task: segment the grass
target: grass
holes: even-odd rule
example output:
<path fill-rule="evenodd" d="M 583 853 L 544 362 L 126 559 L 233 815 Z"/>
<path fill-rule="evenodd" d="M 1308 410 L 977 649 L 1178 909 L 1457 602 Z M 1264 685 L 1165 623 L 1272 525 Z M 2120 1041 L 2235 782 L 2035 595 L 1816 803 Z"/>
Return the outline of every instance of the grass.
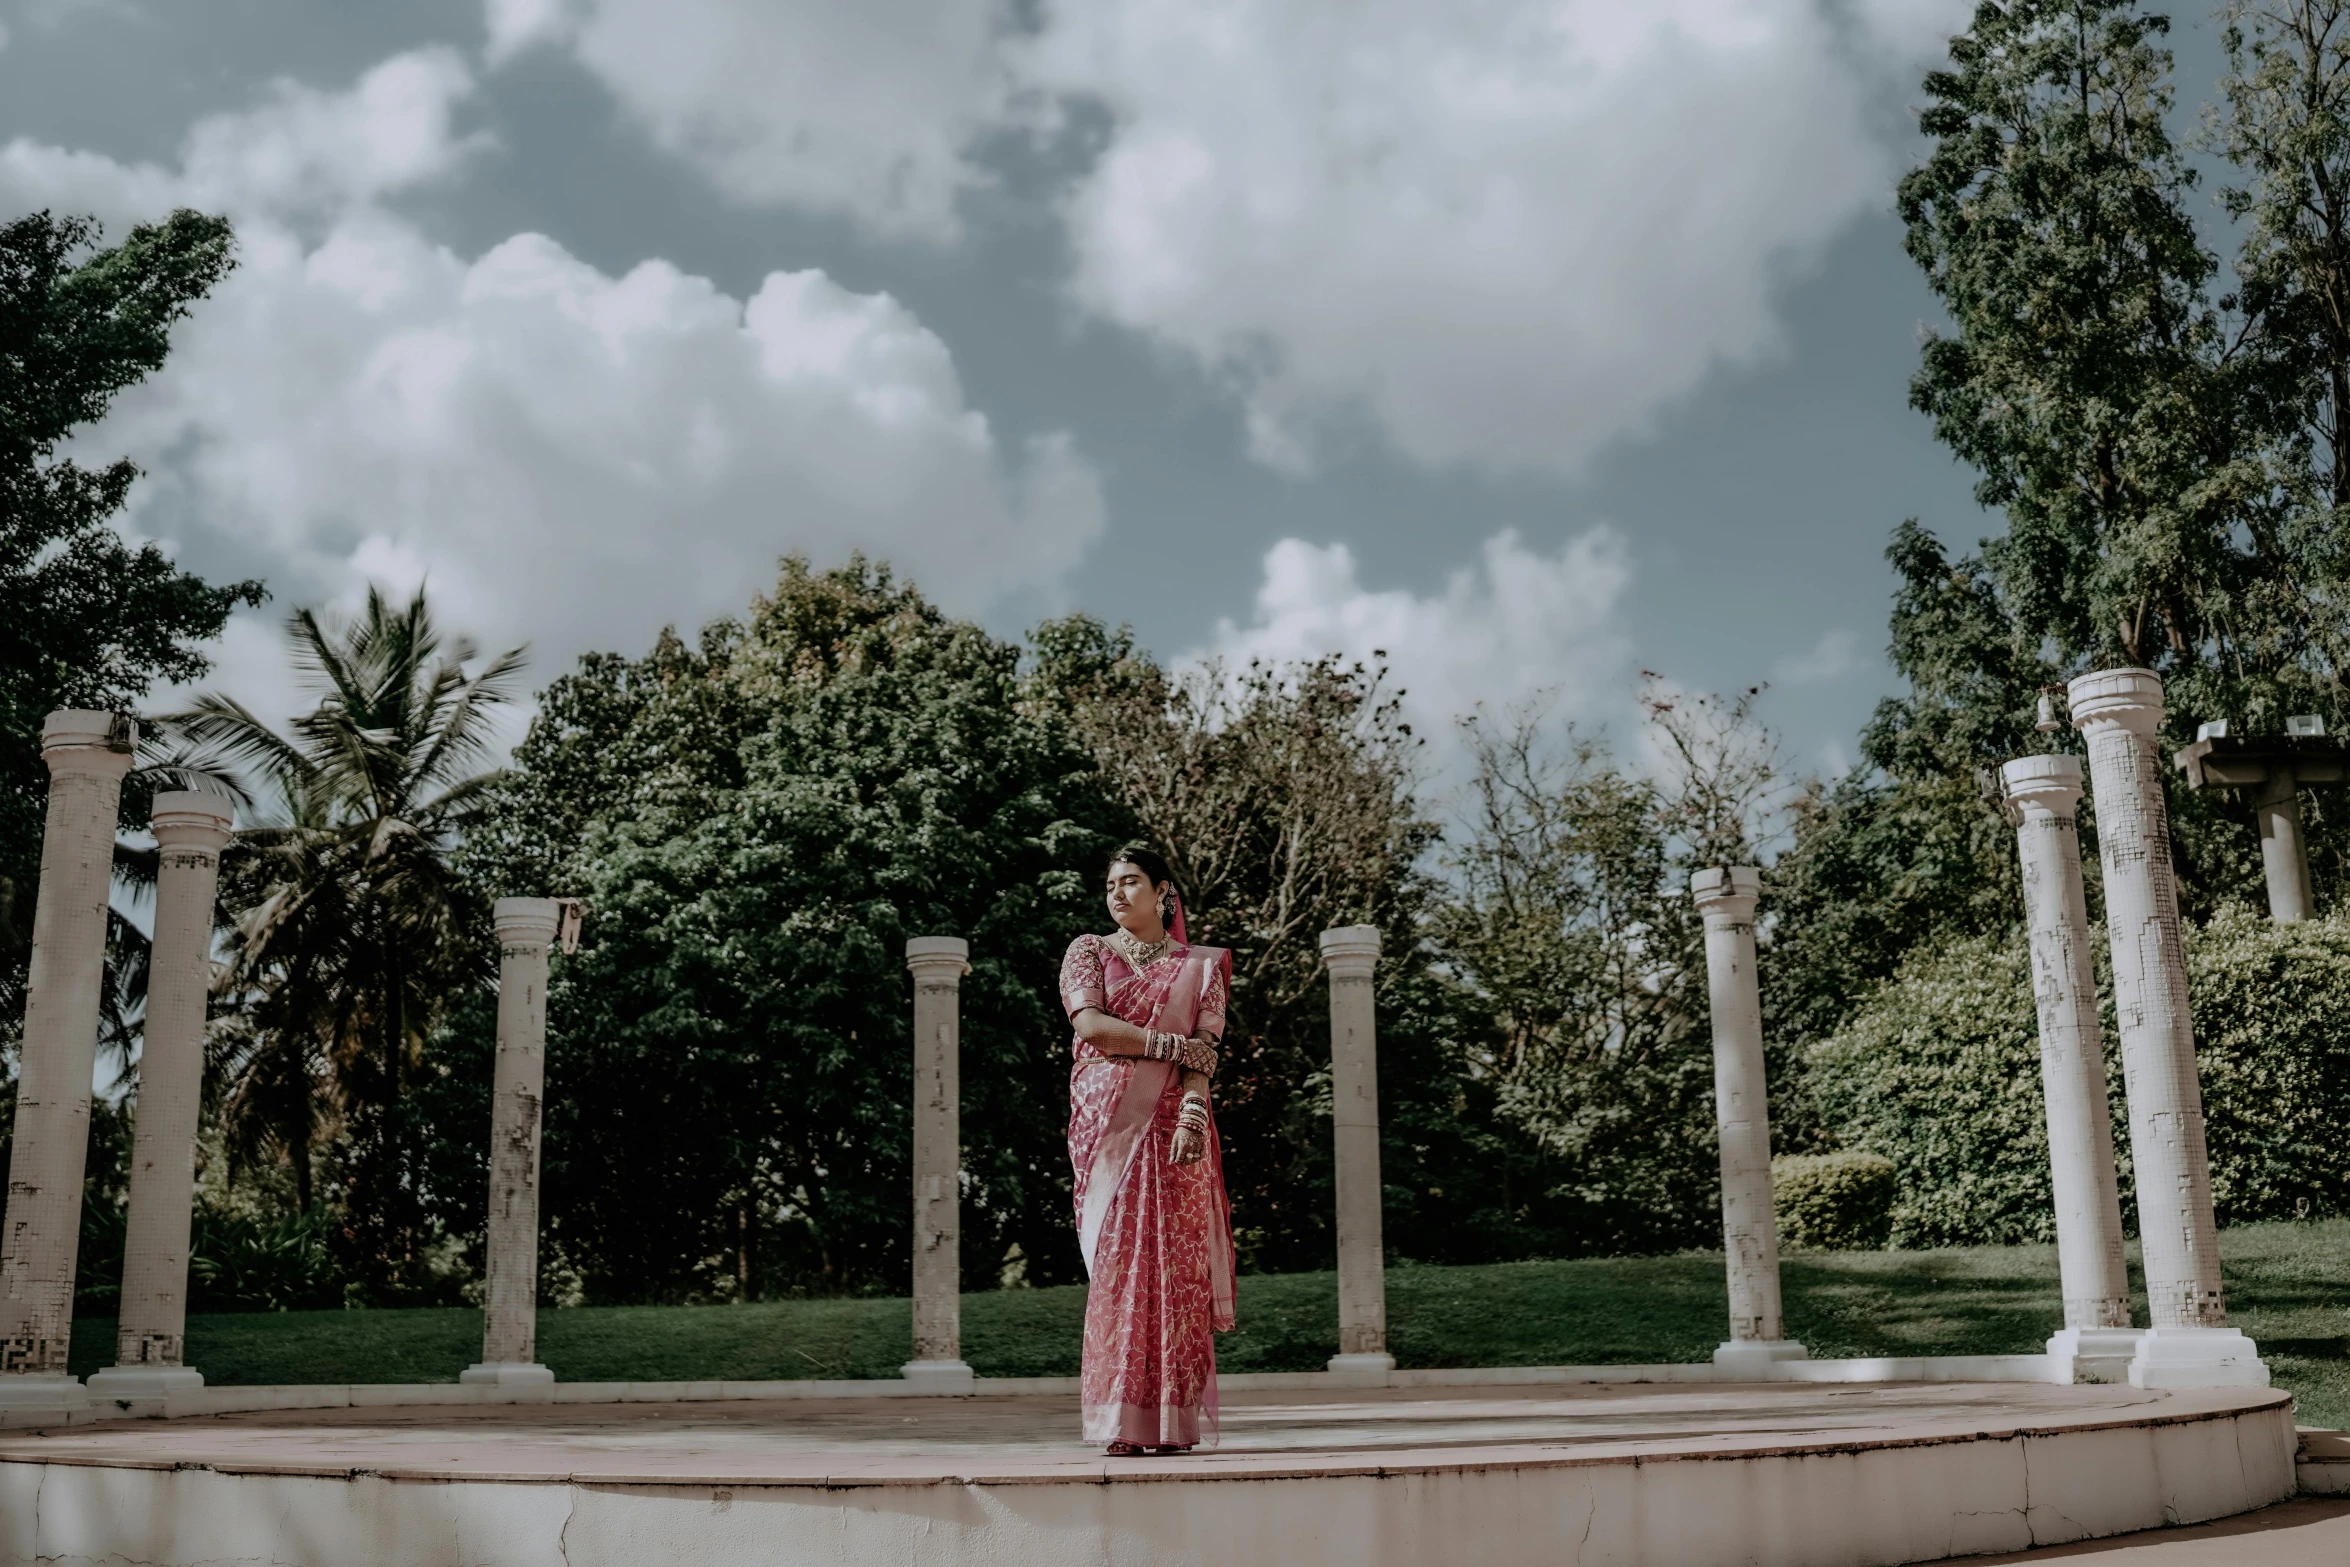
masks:
<path fill-rule="evenodd" d="M 1720 1254 L 1444 1267 L 1393 1265 L 1387 1274 L 1391 1350 L 1405 1367 L 1672 1362 L 1706 1359 L 1723 1334 L 1724 1284 Z M 1791 1254 L 1782 1261 L 1787 1330 L 1818 1356 L 2035 1352 L 2061 1318 L 2053 1247 L 2028 1246 L 1904 1252 Z M 910 1307 L 904 1299 L 849 1299 L 696 1307 L 589 1307 L 540 1313 L 539 1355 L 564 1381 L 893 1377 L 911 1350 Z M 2350 1220 L 2244 1226 L 2220 1237 L 2232 1321 L 2259 1340 L 2278 1384 L 2295 1392 L 2303 1424 L 2350 1427 Z M 425 1309 L 194 1316 L 188 1322 L 187 1357 L 214 1384 L 448 1381 L 479 1356 L 480 1315 L 471 1309 Z M 1316 1370 L 1336 1348 L 1336 1276 L 1326 1272 L 1241 1279 L 1239 1331 L 1218 1340 L 1221 1370 Z M 964 1296 L 964 1355 L 983 1376 L 1067 1375 L 1076 1372 L 1083 1289 L 1065 1287 Z M 83 1375 L 112 1359 L 113 1321 L 87 1318 L 75 1324 L 72 1370 Z"/>

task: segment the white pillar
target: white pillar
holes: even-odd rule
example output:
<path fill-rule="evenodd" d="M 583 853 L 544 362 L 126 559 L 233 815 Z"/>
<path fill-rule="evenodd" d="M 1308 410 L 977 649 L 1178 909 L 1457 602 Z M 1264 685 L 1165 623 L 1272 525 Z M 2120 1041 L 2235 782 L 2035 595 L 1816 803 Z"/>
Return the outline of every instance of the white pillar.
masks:
<path fill-rule="evenodd" d="M 220 853 L 229 841 L 233 813 L 228 799 L 211 793 L 169 792 L 154 798 L 152 823 L 159 850 L 155 910 L 141 1056 L 115 1363 L 92 1376 L 89 1387 L 99 1398 L 152 1399 L 201 1388 L 201 1372 L 183 1365 L 196 1138 L 201 1114 L 204 1034 L 212 975 L 211 955 Z"/>
<path fill-rule="evenodd" d="M 2298 806 L 2298 778 L 2290 766 L 2277 766 L 2255 795 L 2254 808 L 2273 923 L 2304 922 L 2313 916 L 2314 904 L 2302 821 Z"/>
<path fill-rule="evenodd" d="M 463 1383 L 544 1386 L 554 1382 L 551 1370 L 535 1361 L 542 1113 L 549 955 L 563 911 L 561 901 L 550 898 L 500 898 L 492 913 L 501 954 L 485 1251 L 484 1342 L 482 1361 L 459 1374 Z"/>
<path fill-rule="evenodd" d="M 2130 1112 L 2136 1188 L 2152 1327 L 2142 1337 L 2129 1371 L 2131 1383 L 2143 1387 L 2267 1385 L 2268 1375 L 2251 1341 L 2227 1326 L 2168 829 L 2163 770 L 2155 739 L 2163 711 L 2161 679 L 2149 669 L 2115 669 L 2080 676 L 2068 687 L 2072 718 L 2086 738 L 2100 845 L 2117 1017 Z"/>
<path fill-rule="evenodd" d="M 1731 1335 L 1714 1353 L 1715 1365 L 1731 1376 L 1762 1378 L 1773 1361 L 1806 1359 L 1805 1347 L 1783 1337 L 1779 1267 L 1771 1175 L 1767 1091 L 1753 920 L 1761 888 L 1758 868 L 1743 866 L 1702 870 L 1691 876 L 1691 894 L 1704 922 L 1715 1061 L 1716 1096 Z"/>
<path fill-rule="evenodd" d="M 1383 1202 L 1381 1181 L 1376 1036 L 1375 968 L 1380 952 L 1380 932 L 1369 925 L 1329 929 L 1320 935 L 1320 949 L 1329 973 L 1330 995 L 1340 1353 L 1327 1362 L 1330 1372 L 1383 1377 L 1395 1364 L 1386 1347 L 1383 1260 Z"/>
<path fill-rule="evenodd" d="M 902 1368 L 905 1379 L 936 1392 L 969 1392 L 974 1375 L 960 1355 L 959 1322 L 960 1268 L 959 982 L 968 971 L 968 942 L 954 937 L 919 937 L 908 940 L 906 958 L 914 978 L 913 1263 L 912 1267 L 914 1359 Z"/>
<path fill-rule="evenodd" d="M 2082 785 L 2082 765 L 2070 755 L 2037 755 L 2010 761 L 2003 768 L 2004 791 L 2016 823 L 2036 1007 L 2063 1303 L 2063 1328 L 2047 1342 L 2060 1382 L 2123 1381 L 2139 1337 L 2131 1328 L 2123 1234 L 2076 816 Z"/>
<path fill-rule="evenodd" d="M 66 1411 L 87 1406 L 87 1393 L 66 1370 L 120 786 L 136 747 L 135 724 L 106 712 L 61 709 L 46 716 L 42 753 L 50 778 L 27 992 L 4 1238 L 0 1238 L 0 1410 Z"/>

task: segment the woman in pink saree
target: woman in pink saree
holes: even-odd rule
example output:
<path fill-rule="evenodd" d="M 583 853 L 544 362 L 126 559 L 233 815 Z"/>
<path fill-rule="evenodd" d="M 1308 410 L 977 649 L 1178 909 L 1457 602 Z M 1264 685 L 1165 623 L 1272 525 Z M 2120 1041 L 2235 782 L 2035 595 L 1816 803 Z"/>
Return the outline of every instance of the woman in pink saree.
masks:
<path fill-rule="evenodd" d="M 1108 870 L 1107 903 L 1117 927 L 1110 936 L 1080 936 L 1067 951 L 1060 982 L 1074 1030 L 1069 1139 L 1080 1241 L 1089 1276 L 1082 1363 L 1083 1436 L 1115 1455 L 1179 1451 L 1216 1440 L 1217 1410 L 1213 1332 L 1231 1330 L 1235 1321 L 1233 1249 L 1220 1149 L 1209 1098 L 1230 984 L 1230 953 L 1185 943 L 1180 903 L 1164 860 L 1146 848 L 1122 848 Z"/>

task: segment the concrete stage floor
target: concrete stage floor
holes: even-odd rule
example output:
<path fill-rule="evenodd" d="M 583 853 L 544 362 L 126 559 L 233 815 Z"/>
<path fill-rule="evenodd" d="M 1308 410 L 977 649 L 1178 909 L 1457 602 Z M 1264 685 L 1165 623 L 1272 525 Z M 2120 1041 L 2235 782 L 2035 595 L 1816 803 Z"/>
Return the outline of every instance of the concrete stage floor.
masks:
<path fill-rule="evenodd" d="M 0 1562 L 287 1563 L 300 1567 L 632 1563 L 1058 1563 L 1437 1562 L 1887 1564 L 2047 1545 L 2244 1513 L 2292 1493 L 2294 1438 L 2286 1395 L 2020 1384 L 1821 1384 L 1484 1387 L 1226 1394 L 1222 1446 L 1185 1457 L 1111 1460 L 1075 1441 L 1076 1410 L 1068 1397 L 810 1399 L 657 1405 L 524 1404 L 263 1412 L 0 1433 Z"/>

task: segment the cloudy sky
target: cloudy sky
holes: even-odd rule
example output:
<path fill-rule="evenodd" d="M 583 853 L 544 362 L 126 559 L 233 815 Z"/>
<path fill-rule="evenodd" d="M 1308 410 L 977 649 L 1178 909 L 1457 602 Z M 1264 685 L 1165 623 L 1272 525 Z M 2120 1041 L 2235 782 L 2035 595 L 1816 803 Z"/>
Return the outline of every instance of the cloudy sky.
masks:
<path fill-rule="evenodd" d="M 118 228 L 189 203 L 235 217 L 242 265 L 184 328 L 171 365 L 88 439 L 146 468 L 128 524 L 206 574 L 267 577 L 276 600 L 226 639 L 220 683 L 267 698 L 283 610 L 426 577 L 450 619 L 498 645 L 529 641 L 541 679 L 592 647 L 641 651 L 659 628 L 741 608 L 786 551 L 885 556 L 946 605 L 1008 634 L 1070 605 L 1129 622 L 1163 656 L 1389 650 L 1424 721 L 1550 693 L 1556 712 L 1621 726 L 1637 670 L 1712 689 L 1771 679 L 1770 714 L 1807 765 L 1834 765 L 1884 689 L 1885 535 L 1906 514 L 1965 541 L 1992 527 L 1903 395 L 1929 300 L 1900 250 L 1889 194 L 1914 148 L 1915 84 L 1968 0 L 1125 0 L 413 0 L 375 7 L 276 0 L 0 0 L 0 210 L 90 211 Z"/>

